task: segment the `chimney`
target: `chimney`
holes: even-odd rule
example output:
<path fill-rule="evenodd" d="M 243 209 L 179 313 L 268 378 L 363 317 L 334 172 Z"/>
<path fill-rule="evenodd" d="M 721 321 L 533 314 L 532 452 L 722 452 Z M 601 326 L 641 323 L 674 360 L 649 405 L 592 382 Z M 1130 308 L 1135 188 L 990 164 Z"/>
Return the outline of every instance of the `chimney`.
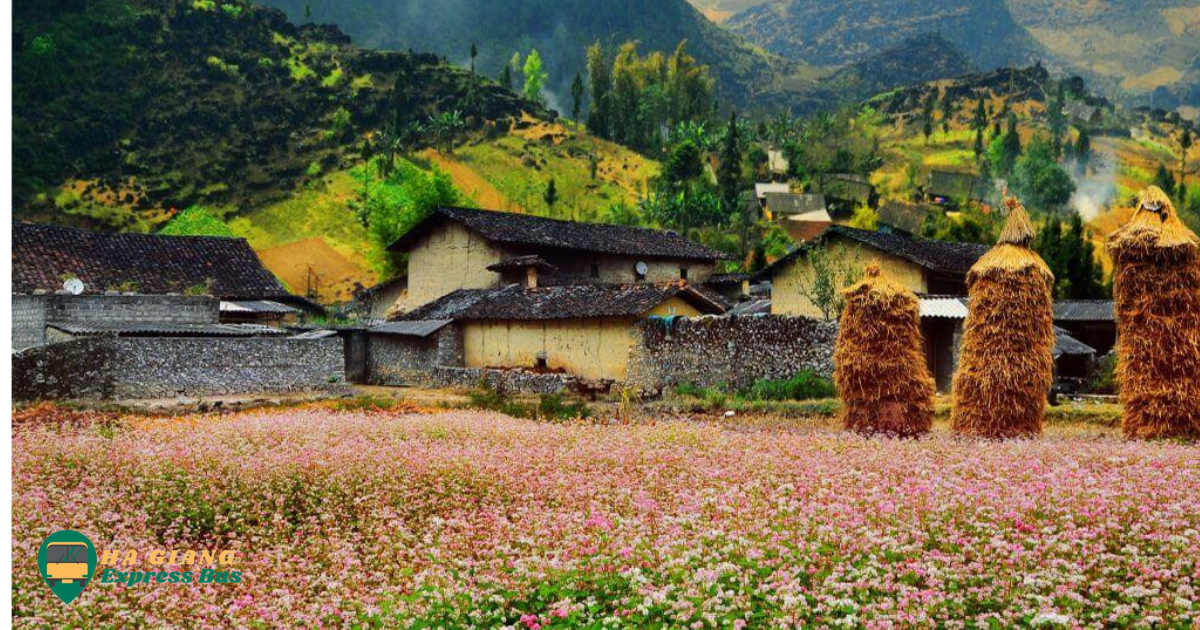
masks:
<path fill-rule="evenodd" d="M 531 265 L 526 268 L 526 289 L 536 289 L 538 286 L 538 269 L 536 265 Z"/>

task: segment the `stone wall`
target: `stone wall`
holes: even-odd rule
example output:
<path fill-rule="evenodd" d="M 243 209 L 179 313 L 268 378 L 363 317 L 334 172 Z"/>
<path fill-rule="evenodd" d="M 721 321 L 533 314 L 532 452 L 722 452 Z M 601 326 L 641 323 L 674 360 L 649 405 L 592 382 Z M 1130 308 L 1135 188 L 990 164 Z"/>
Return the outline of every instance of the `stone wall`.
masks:
<path fill-rule="evenodd" d="M 20 295 L 14 294 L 12 298 L 12 349 L 16 351 L 46 343 L 45 328 L 47 305 L 47 296 Z"/>
<path fill-rule="evenodd" d="M 187 397 L 304 391 L 339 388 L 345 383 L 342 340 L 337 338 L 313 339 L 270 338 L 133 338 L 95 337 L 31 348 L 13 355 L 13 395 L 15 400 L 58 399 L 126 399 Z"/>
<path fill-rule="evenodd" d="M 827 377 L 832 377 L 834 347 L 837 335 L 837 323 L 800 317 L 762 315 L 743 317 L 711 317 L 684 319 L 653 318 L 638 322 L 625 385 L 649 393 L 657 392 L 686 382 L 705 387 L 723 386 L 736 389 L 747 387 L 759 379 L 780 379 L 789 377 L 802 370 L 809 369 Z"/>
<path fill-rule="evenodd" d="M 416 385 L 429 383 L 429 374 L 439 368 L 461 368 L 464 364 L 461 332 L 455 325 L 449 325 L 426 338 L 384 334 L 368 334 L 366 365 L 367 382 L 382 385 Z"/>
<path fill-rule="evenodd" d="M 174 324 L 202 324 L 217 323 L 219 319 L 219 300 L 209 296 L 156 295 L 68 295 L 64 294 L 18 295 L 12 295 L 13 330 L 12 334 L 13 350 L 19 350 L 53 341 L 46 337 L 46 322 L 70 324 L 124 324 L 147 323 Z"/>

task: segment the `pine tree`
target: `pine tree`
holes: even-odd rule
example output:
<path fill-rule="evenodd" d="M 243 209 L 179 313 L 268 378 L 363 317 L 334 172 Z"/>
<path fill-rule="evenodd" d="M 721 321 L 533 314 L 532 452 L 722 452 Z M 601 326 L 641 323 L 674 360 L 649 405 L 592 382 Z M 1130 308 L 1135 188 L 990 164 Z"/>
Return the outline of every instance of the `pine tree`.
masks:
<path fill-rule="evenodd" d="M 1010 115 L 1008 124 L 1008 128 L 1002 138 L 1002 148 L 999 165 L 997 163 L 997 168 L 1002 175 L 1007 177 L 1011 172 L 1022 153 L 1022 147 L 1019 132 L 1017 126 L 1017 120 L 1015 115 Z"/>
<path fill-rule="evenodd" d="M 473 75 L 475 72 L 475 62 L 478 54 L 478 50 L 476 44 L 472 43 L 470 47 L 470 71 Z"/>
<path fill-rule="evenodd" d="M 551 178 L 548 183 L 544 196 L 544 200 L 549 207 L 553 208 L 553 207 L 558 199 L 558 194 L 556 188 L 555 180 Z"/>
<path fill-rule="evenodd" d="M 512 90 L 513 79 L 511 65 L 505 64 L 501 71 L 498 80 L 499 85 L 505 89 Z"/>
<path fill-rule="evenodd" d="M 572 120 L 578 121 L 582 107 L 585 94 L 585 88 L 581 73 L 576 73 L 571 85 L 570 90 L 572 101 Z"/>
<path fill-rule="evenodd" d="M 598 42 L 587 48 L 587 68 L 589 76 L 590 94 L 590 105 L 587 126 L 590 132 L 602 138 L 611 139 L 612 135 L 609 120 L 609 113 L 611 105 L 610 93 L 612 85 L 609 65 L 602 47 Z"/>
<path fill-rule="evenodd" d="M 1081 128 L 1075 144 L 1073 153 L 1076 160 L 1086 169 L 1090 163 L 1091 155 L 1090 134 L 1086 128 Z"/>

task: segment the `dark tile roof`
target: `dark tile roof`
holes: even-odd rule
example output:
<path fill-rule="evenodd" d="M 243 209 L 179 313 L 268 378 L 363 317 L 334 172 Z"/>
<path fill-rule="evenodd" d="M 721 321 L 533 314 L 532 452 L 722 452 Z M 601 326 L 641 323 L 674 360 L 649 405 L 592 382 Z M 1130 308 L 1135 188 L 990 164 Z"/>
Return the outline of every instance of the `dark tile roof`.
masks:
<path fill-rule="evenodd" d="M 811 247 L 817 246 L 833 236 L 840 236 L 872 248 L 903 258 L 932 271 L 961 275 L 965 275 L 978 259 L 989 250 L 989 246 L 977 244 L 954 243 L 922 239 L 904 235 L 863 230 L 838 225 L 829 228 L 818 238 L 793 250 L 756 275 L 756 279 L 770 279 L 783 267 L 800 256 Z"/>
<path fill-rule="evenodd" d="M 928 205 L 889 199 L 883 202 L 878 210 L 879 222 L 907 232 L 911 234 L 917 234 L 932 207 Z"/>
<path fill-rule="evenodd" d="M 283 336 L 290 334 L 285 330 L 269 326 L 250 324 L 168 324 L 148 323 L 126 324 L 82 324 L 49 322 L 47 326 L 75 336 L 114 335 L 120 337 L 238 337 Z"/>
<path fill-rule="evenodd" d="M 707 293 L 689 285 L 677 283 L 621 285 L 592 284 L 553 286 L 528 289 L 515 285 L 493 289 L 466 289 L 458 290 L 396 318 L 401 321 L 430 320 L 543 320 L 635 316 L 641 315 L 676 295 L 706 313 L 722 313 L 726 306 Z"/>
<path fill-rule="evenodd" d="M 1056 358 L 1062 356 L 1081 356 L 1096 355 L 1096 350 L 1071 336 L 1069 332 L 1059 327 L 1055 327 L 1055 344 L 1052 355 Z"/>
<path fill-rule="evenodd" d="M 765 198 L 765 204 L 773 216 L 788 215 L 798 215 L 813 212 L 821 212 L 826 210 L 826 202 L 823 194 L 815 193 L 800 194 L 796 193 L 766 193 Z"/>
<path fill-rule="evenodd" d="M 705 285 L 713 286 L 722 285 L 738 284 L 751 279 L 752 274 L 746 273 L 727 273 L 723 274 L 714 274 L 704 281 Z"/>
<path fill-rule="evenodd" d="M 368 332 L 374 334 L 402 336 L 409 336 L 425 338 L 440 330 L 454 321 L 449 319 L 433 319 L 429 320 L 399 321 L 384 323 L 370 328 Z"/>
<path fill-rule="evenodd" d="M 1114 302 L 1110 300 L 1062 300 L 1054 303 L 1055 321 L 1102 322 L 1115 322 Z"/>
<path fill-rule="evenodd" d="M 874 193 L 874 188 L 864 176 L 853 174 L 831 174 L 818 177 L 817 184 L 818 192 L 823 193 L 825 197 L 863 204 L 869 203 L 871 197 Z"/>
<path fill-rule="evenodd" d="M 446 220 L 458 222 L 492 242 L 525 247 L 594 252 L 652 258 L 673 258 L 710 261 L 729 258 L 727 254 L 693 242 L 673 232 L 613 225 L 565 221 L 514 213 L 451 207 L 441 207 L 387 248 L 392 251 L 404 251 L 435 226 Z"/>
<path fill-rule="evenodd" d="M 979 201 L 986 200 L 994 190 L 994 185 L 991 180 L 974 174 L 935 170 L 929 174 L 926 190 L 927 194 L 946 198 Z"/>
<path fill-rule="evenodd" d="M 512 258 L 487 266 L 487 270 L 498 272 L 522 269 L 529 267 L 536 267 L 542 269 L 552 269 L 556 268 L 540 256 L 536 255 L 526 255 Z"/>
<path fill-rule="evenodd" d="M 13 291 L 25 294 L 40 289 L 53 292 L 61 289 L 65 278 L 78 277 L 84 284 L 86 293 L 100 293 L 111 287 L 131 284 L 136 285 L 136 292 L 144 294 L 178 293 L 194 287 L 209 286 L 211 294 L 222 298 L 269 299 L 291 298 L 276 278 L 263 267 L 257 256 L 244 239 L 217 237 L 171 236 L 98 232 L 65 227 L 14 222 L 12 253 Z"/>

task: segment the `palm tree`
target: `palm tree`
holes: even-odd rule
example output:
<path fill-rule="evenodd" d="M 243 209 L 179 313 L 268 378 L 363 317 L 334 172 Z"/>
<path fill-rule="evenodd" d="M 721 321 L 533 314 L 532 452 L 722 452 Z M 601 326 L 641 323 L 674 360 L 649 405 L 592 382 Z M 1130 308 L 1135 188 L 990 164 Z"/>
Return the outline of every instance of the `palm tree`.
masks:
<path fill-rule="evenodd" d="M 461 114 L 457 109 L 449 112 L 443 112 L 438 115 L 429 117 L 429 128 L 435 139 L 440 152 L 449 155 L 452 151 L 454 138 L 464 125 Z"/>

